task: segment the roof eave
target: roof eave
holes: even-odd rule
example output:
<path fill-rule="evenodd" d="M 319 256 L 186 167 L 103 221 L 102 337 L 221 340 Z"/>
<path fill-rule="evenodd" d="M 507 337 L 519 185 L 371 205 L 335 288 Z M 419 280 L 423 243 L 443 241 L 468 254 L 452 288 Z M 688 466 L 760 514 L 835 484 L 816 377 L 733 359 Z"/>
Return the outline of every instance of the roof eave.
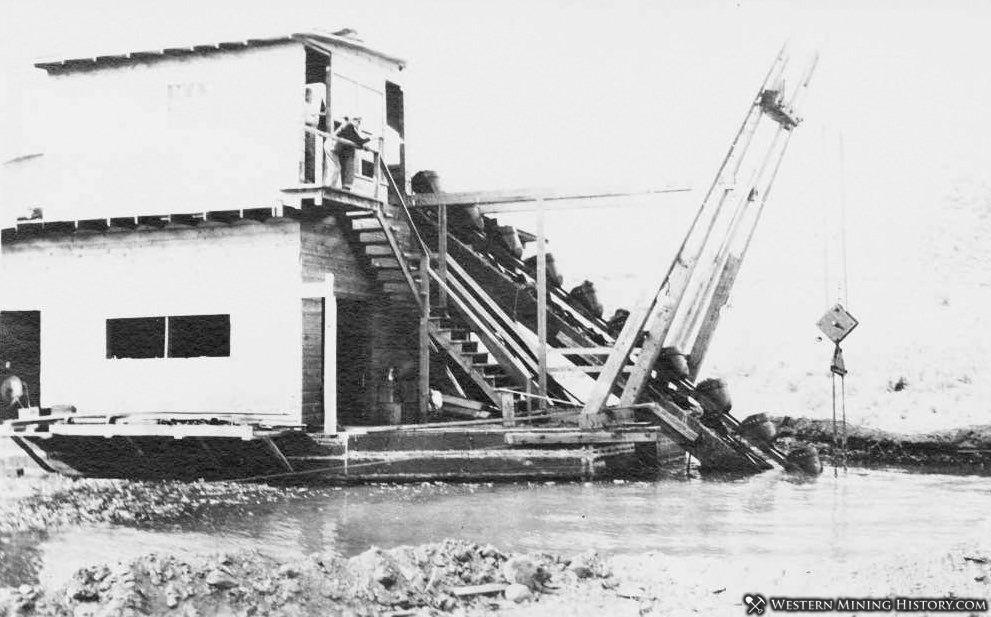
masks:
<path fill-rule="evenodd" d="M 405 60 L 382 52 L 367 46 L 361 42 L 350 38 L 321 33 L 309 32 L 300 32 L 292 35 L 292 38 L 299 40 L 305 44 L 310 44 L 320 47 L 324 46 L 335 47 L 340 47 L 374 56 L 389 63 L 396 65 L 399 70 L 405 69 L 407 64 Z"/>

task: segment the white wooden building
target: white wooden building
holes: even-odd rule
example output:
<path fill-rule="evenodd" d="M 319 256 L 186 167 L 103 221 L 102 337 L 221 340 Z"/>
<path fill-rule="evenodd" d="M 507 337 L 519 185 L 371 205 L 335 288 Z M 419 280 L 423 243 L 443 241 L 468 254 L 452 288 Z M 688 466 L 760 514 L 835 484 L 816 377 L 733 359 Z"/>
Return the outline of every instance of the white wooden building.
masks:
<path fill-rule="evenodd" d="M 386 379 L 415 382 L 416 316 L 401 299 L 386 293 L 343 210 L 370 204 L 384 183 L 376 167 L 379 155 L 402 187 L 404 176 L 402 61 L 374 50 L 344 31 L 338 34 L 311 33 L 92 57 L 40 61 L 35 66 L 48 72 L 47 117 L 59 119 L 47 128 L 44 151 L 10 161 L 0 169 L 0 208 L 6 221 L 33 211 L 33 217 L 3 231 L 0 267 L 0 359 L 10 360 L 27 382 L 34 405 L 70 404 L 82 412 L 152 412 L 262 415 L 333 432 L 339 423 L 374 424 L 374 395 Z M 355 183 L 336 214 L 324 203 L 331 161 L 322 154 L 325 135 L 346 117 L 360 116 L 370 147 L 355 156 Z M 305 102 L 307 90 L 315 96 L 317 119 Z"/>

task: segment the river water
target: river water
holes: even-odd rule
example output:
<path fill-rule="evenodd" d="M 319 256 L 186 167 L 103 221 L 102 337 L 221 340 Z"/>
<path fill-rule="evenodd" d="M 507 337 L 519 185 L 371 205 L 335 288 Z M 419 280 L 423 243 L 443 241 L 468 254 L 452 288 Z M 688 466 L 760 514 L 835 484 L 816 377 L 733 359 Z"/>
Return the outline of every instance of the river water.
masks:
<path fill-rule="evenodd" d="M 75 527 L 3 538 L 0 544 L 0 585 L 64 582 L 79 566 L 128 559 L 149 552 L 169 552 L 183 557 L 255 548 L 278 558 L 291 558 L 329 549 L 348 556 L 375 546 L 386 547 L 437 541 L 446 537 L 462 538 L 514 551 L 546 551 L 569 554 L 592 548 L 609 555 L 630 555 L 652 552 L 673 557 L 718 562 L 786 559 L 800 554 L 807 562 L 858 563 L 902 545 L 922 553 L 980 546 L 991 537 L 991 478 L 850 468 L 835 475 L 832 469 L 811 482 L 774 471 L 746 478 L 673 478 L 648 482 L 388 485 L 312 489 L 301 497 L 245 509 L 212 511 L 209 517 L 142 528 L 115 526 Z"/>

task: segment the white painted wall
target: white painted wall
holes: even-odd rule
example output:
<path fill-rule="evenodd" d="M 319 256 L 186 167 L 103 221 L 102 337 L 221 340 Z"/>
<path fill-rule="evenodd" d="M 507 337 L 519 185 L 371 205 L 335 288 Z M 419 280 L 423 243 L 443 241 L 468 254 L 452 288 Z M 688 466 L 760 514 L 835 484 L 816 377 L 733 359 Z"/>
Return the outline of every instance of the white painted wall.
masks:
<path fill-rule="evenodd" d="M 51 76 L 44 101 L 45 129 L 42 185 L 29 187 L 34 194 L 5 196 L 6 205 L 20 201 L 35 203 L 42 194 L 47 221 L 272 206 L 279 196 L 279 190 L 296 183 L 301 140 L 304 78 L 304 52 L 301 44 L 293 42 L 278 46 L 185 56 Z"/>
<path fill-rule="evenodd" d="M 40 101 L 42 157 L 0 166 L 0 219 L 11 219 L 31 207 L 43 207 L 46 221 L 183 213 L 272 206 L 279 201 L 281 189 L 298 184 L 303 137 L 305 56 L 302 43 L 289 42 L 279 45 L 160 58 L 154 60 L 50 75 Z M 334 85 L 331 100 L 333 117 L 363 115 L 363 127 L 376 139 L 385 132 L 385 80 L 399 81 L 395 67 L 376 59 L 346 50 L 336 50 L 333 57 Z M 393 163 L 398 161 L 397 137 L 389 134 Z M 360 179 L 357 189 L 367 193 L 373 191 L 372 182 Z"/>
<path fill-rule="evenodd" d="M 41 370 L 43 405 L 73 404 L 82 412 L 127 412 L 286 413 L 297 419 L 301 405 L 301 319 L 298 222 L 285 221 L 278 223 L 179 230 L 65 236 L 59 239 L 40 239 L 4 244 L 0 275 L 5 287 L 0 303 L 5 310 L 41 310 Z M 195 314 L 231 314 L 231 357 L 222 358 L 106 359 L 105 321 L 110 318 Z"/>

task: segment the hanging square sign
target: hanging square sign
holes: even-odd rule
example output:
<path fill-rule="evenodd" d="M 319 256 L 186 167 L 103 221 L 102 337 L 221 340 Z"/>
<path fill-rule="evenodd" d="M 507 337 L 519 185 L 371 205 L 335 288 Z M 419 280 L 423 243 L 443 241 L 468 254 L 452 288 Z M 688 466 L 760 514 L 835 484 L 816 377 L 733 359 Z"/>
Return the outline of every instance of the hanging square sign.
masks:
<path fill-rule="evenodd" d="M 818 328 L 831 340 L 835 343 L 838 344 L 849 335 L 849 334 L 859 323 L 842 305 L 838 304 L 829 309 L 817 323 Z"/>

